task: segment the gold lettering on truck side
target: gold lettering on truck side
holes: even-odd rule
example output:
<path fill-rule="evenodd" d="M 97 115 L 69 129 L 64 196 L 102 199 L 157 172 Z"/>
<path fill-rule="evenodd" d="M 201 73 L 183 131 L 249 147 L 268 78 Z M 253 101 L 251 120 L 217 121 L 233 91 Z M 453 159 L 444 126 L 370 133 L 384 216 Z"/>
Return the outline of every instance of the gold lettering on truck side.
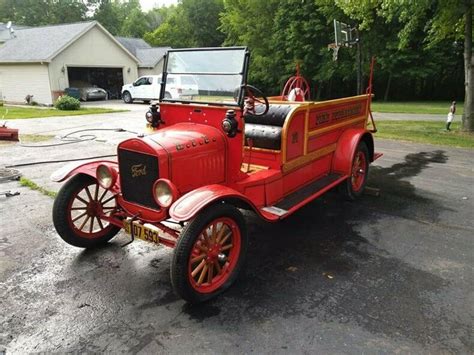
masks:
<path fill-rule="evenodd" d="M 131 168 L 132 177 L 144 176 L 147 174 L 146 169 L 146 165 L 142 164 L 138 164 L 136 165 L 132 165 Z"/>

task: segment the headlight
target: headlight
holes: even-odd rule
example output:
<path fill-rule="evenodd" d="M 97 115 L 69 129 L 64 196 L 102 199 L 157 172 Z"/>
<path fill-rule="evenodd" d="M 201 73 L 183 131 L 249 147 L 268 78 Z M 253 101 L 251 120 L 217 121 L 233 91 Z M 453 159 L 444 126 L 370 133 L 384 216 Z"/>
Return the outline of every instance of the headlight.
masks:
<path fill-rule="evenodd" d="M 177 190 L 173 183 L 166 179 L 160 179 L 155 182 L 153 189 L 153 195 L 155 200 L 160 206 L 164 208 L 168 208 L 175 201 L 177 197 Z"/>
<path fill-rule="evenodd" d="M 105 164 L 101 164 L 97 167 L 96 171 L 96 175 L 99 185 L 105 189 L 108 189 L 112 187 L 115 183 L 117 179 L 117 173 L 115 169 Z"/>
<path fill-rule="evenodd" d="M 152 123 L 153 119 L 153 115 L 151 111 L 146 112 L 146 116 L 145 114 L 147 122 Z"/>

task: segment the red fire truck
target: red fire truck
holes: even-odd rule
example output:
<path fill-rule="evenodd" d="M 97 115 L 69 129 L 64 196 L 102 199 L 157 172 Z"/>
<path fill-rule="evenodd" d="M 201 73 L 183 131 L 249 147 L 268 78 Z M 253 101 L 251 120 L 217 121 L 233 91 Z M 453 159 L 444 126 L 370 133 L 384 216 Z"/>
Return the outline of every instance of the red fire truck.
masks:
<path fill-rule="evenodd" d="M 366 184 L 369 164 L 381 155 L 374 152 L 374 140 L 368 126 L 371 98 L 370 86 L 365 95 L 319 102 L 308 101 L 309 87 L 304 79 L 298 75 L 290 79 L 280 96 L 267 97 L 258 89 L 248 84 L 249 53 L 246 47 L 182 49 L 170 50 L 165 58 L 159 102 L 145 115 L 154 132 L 122 141 L 117 148 L 118 161 L 94 161 L 72 168 L 61 169 L 52 176 L 53 181 L 66 181 L 59 192 L 53 207 L 53 221 L 58 234 L 69 244 L 84 248 L 92 248 L 108 242 L 123 228 L 133 239 L 139 239 L 175 248 L 171 264 L 171 283 L 176 293 L 188 302 L 197 303 L 213 298 L 228 288 L 236 279 L 244 263 L 248 241 L 247 229 L 241 209 L 251 210 L 267 222 L 277 222 L 292 215 L 297 210 L 337 185 L 347 198 L 355 199 L 361 195 Z M 198 95 L 174 97 L 165 94 L 172 84 L 166 78 L 180 75 L 191 76 L 198 85 Z"/>

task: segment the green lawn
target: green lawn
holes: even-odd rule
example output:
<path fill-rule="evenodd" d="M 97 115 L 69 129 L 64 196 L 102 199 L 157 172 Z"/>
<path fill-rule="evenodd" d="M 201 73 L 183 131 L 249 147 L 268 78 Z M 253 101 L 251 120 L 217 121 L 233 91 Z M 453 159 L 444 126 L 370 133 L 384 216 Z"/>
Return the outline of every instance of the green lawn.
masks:
<path fill-rule="evenodd" d="M 404 113 L 427 114 L 434 114 L 447 115 L 451 104 L 452 103 L 448 101 L 444 102 L 437 101 L 429 102 L 417 101 L 419 102 L 372 102 L 372 112 L 391 113 Z M 463 102 L 457 102 L 457 106 L 456 115 L 463 115 Z"/>
<path fill-rule="evenodd" d="M 123 112 L 128 110 L 119 110 L 100 108 L 82 108 L 76 111 L 63 111 L 52 108 L 45 109 L 43 108 L 36 108 L 34 107 L 30 108 L 7 106 L 0 106 L 0 120 L 26 119 L 33 118 L 65 116 L 85 115 L 92 114 L 96 114 L 116 112 Z"/>
<path fill-rule="evenodd" d="M 386 121 L 378 120 L 376 124 L 378 131 L 376 137 L 416 142 L 421 143 L 428 143 L 432 144 L 466 148 L 474 148 L 474 133 L 470 133 L 460 132 L 460 123 L 454 121 L 451 127 L 452 131 L 449 132 L 445 130 L 445 122 L 427 121 Z"/>

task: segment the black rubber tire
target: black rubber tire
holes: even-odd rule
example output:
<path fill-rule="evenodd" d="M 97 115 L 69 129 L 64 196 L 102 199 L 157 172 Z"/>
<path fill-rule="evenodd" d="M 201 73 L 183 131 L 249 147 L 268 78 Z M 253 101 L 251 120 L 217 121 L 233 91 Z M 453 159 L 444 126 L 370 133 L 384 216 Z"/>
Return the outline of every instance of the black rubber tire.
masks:
<path fill-rule="evenodd" d="M 122 94 L 122 98 L 125 103 L 129 104 L 133 103 L 133 99 L 131 95 L 128 91 L 126 91 Z"/>
<path fill-rule="evenodd" d="M 358 191 L 354 191 L 352 185 L 351 181 L 351 177 L 345 180 L 340 186 L 340 192 L 344 198 L 350 201 L 353 201 L 359 198 L 364 192 L 367 181 L 369 170 L 369 155 L 368 148 L 365 142 L 361 141 L 358 145 L 354 155 L 354 160 L 358 153 L 358 152 L 362 151 L 365 156 L 365 161 L 366 163 L 364 180 L 362 186 Z M 354 161 L 351 164 L 351 173 L 352 171 L 352 166 Z"/>
<path fill-rule="evenodd" d="M 203 210 L 192 220 L 185 226 L 176 245 L 170 268 L 171 282 L 175 293 L 186 301 L 193 304 L 207 301 L 217 296 L 229 288 L 236 280 L 245 262 L 248 245 L 248 239 L 246 225 L 243 215 L 238 209 L 231 205 L 223 203 L 219 203 L 210 206 Z M 240 254 L 236 265 L 230 276 L 224 284 L 218 289 L 211 293 L 198 293 L 192 286 L 188 278 L 188 262 L 194 243 L 204 228 L 212 221 L 221 217 L 227 217 L 233 219 L 239 227 L 241 236 L 241 245 Z"/>
<path fill-rule="evenodd" d="M 107 230 L 105 235 L 96 239 L 87 239 L 78 235 L 68 222 L 69 204 L 71 197 L 75 195 L 76 192 L 84 187 L 95 183 L 96 179 L 88 175 L 83 174 L 79 174 L 74 176 L 63 185 L 55 199 L 52 212 L 54 225 L 59 236 L 66 242 L 71 245 L 82 248 L 94 248 L 105 244 L 117 234 L 122 229 L 109 223 L 109 225 L 105 228 Z"/>
<path fill-rule="evenodd" d="M 172 96 L 169 92 L 165 92 L 164 98 L 167 99 L 171 99 L 172 97 Z"/>

